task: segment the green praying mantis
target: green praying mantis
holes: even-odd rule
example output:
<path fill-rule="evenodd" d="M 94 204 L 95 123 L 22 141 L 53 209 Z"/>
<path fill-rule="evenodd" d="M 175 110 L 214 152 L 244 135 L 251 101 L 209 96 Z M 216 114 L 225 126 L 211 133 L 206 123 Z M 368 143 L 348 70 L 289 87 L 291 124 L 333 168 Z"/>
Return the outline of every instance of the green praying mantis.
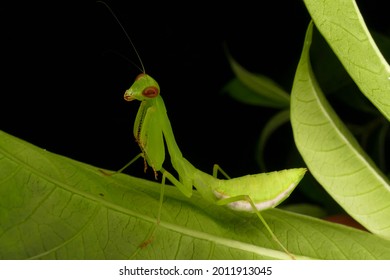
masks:
<path fill-rule="evenodd" d="M 306 168 L 296 168 L 279 171 L 249 175 L 231 179 L 218 165 L 214 165 L 212 176 L 194 167 L 188 160 L 184 158 L 176 142 L 164 102 L 160 94 L 159 84 L 149 75 L 143 73 L 138 75 L 132 86 L 125 93 L 123 98 L 127 101 L 139 100 L 141 104 L 136 117 L 133 130 L 134 136 L 141 150 L 141 154 L 137 156 L 122 169 L 126 168 L 142 155 L 145 161 L 145 167 L 150 166 L 157 177 L 157 171 L 162 173 L 162 187 L 167 179 L 187 197 L 191 197 L 194 187 L 203 198 L 218 205 L 225 205 L 233 210 L 240 211 L 254 212 L 280 247 L 293 259 L 292 255 L 278 239 L 274 234 L 260 213 L 260 211 L 275 207 L 285 200 L 296 187 L 306 172 Z M 165 142 L 170 156 L 171 163 L 178 175 L 179 179 L 175 178 L 172 174 L 162 167 L 165 160 Z M 219 170 L 227 179 L 218 179 L 217 174 Z M 160 213 L 158 213 L 157 224 L 160 218 Z M 161 210 L 162 197 L 159 205 Z"/>
<path fill-rule="evenodd" d="M 165 183 L 167 178 L 185 197 L 191 197 L 193 193 L 193 187 L 204 199 L 221 206 L 226 206 L 233 210 L 238 211 L 254 212 L 275 241 L 291 259 L 295 258 L 278 239 L 260 213 L 260 211 L 275 207 L 285 200 L 297 186 L 306 172 L 306 168 L 296 168 L 273 172 L 250 175 L 234 178 L 230 178 L 218 165 L 214 165 L 212 176 L 198 169 L 183 157 L 175 138 L 163 99 L 160 94 L 159 84 L 150 76 L 146 72 L 141 59 L 133 43 L 125 30 L 108 6 L 106 5 L 120 25 L 137 55 L 142 67 L 142 73 L 138 75 L 129 89 L 125 91 L 124 98 L 127 101 L 137 100 L 141 102 L 136 117 L 133 129 L 134 136 L 141 150 L 140 154 L 117 172 L 121 172 L 139 158 L 143 157 L 145 164 L 145 171 L 148 166 L 153 169 L 156 179 L 158 172 L 162 173 L 160 200 L 156 226 L 159 224 Z M 169 154 L 171 163 L 179 178 L 177 178 L 163 168 L 163 164 L 165 160 L 166 147 Z M 226 179 L 216 178 L 219 171 Z M 151 242 L 150 239 L 144 242 L 145 246 Z"/>

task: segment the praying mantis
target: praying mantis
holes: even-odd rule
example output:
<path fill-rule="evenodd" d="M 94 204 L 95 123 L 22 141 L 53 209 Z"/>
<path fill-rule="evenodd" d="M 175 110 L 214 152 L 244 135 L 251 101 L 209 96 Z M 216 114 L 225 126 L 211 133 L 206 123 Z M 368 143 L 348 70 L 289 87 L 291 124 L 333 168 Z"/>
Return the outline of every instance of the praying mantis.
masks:
<path fill-rule="evenodd" d="M 266 228 L 272 237 L 290 257 L 295 258 L 276 237 L 260 213 L 260 211 L 275 207 L 288 197 L 298 184 L 306 172 L 306 168 L 297 168 L 265 173 L 244 176 L 231 179 L 218 165 L 214 165 L 212 176 L 194 167 L 188 160 L 184 158 L 176 142 L 164 102 L 160 94 L 159 84 L 150 76 L 145 73 L 140 73 L 131 87 L 125 93 L 123 98 L 127 101 L 137 100 L 141 102 L 134 125 L 133 134 L 142 152 L 137 156 L 122 169 L 126 168 L 142 155 L 145 161 L 145 167 L 150 166 L 157 177 L 157 172 L 162 172 L 162 187 L 161 196 L 163 192 L 163 187 L 167 179 L 187 197 L 191 197 L 194 187 L 203 198 L 215 204 L 228 207 L 236 211 L 254 212 Z M 172 165 L 180 179 L 175 178 L 172 174 L 162 167 L 165 160 L 165 147 L 166 143 Z M 217 174 L 219 170 L 227 179 L 218 179 Z M 160 209 L 158 214 L 157 223 L 159 223 L 162 198 L 160 198 Z"/>
<path fill-rule="evenodd" d="M 158 172 L 162 173 L 160 200 L 160 204 L 157 216 L 157 225 L 159 224 L 165 183 L 167 178 L 185 197 L 191 197 L 193 193 L 193 186 L 204 199 L 221 206 L 226 206 L 233 210 L 238 211 L 254 212 L 263 224 L 272 237 L 285 253 L 293 259 L 295 258 L 278 239 L 260 213 L 260 211 L 275 207 L 285 200 L 297 186 L 306 172 L 306 168 L 296 168 L 244 176 L 231 179 L 218 165 L 214 165 L 212 175 L 199 170 L 183 157 L 175 138 L 163 99 L 160 94 L 160 87 L 156 80 L 147 74 L 140 57 L 128 34 L 112 11 L 105 3 L 101 2 L 106 5 L 117 21 L 126 35 L 136 54 L 142 66 L 142 73 L 138 75 L 129 89 L 125 91 L 124 98 L 127 101 L 137 100 L 141 102 L 134 123 L 133 134 L 141 150 L 140 154 L 117 172 L 121 172 L 139 158 L 143 156 L 146 170 L 148 166 L 152 168 L 157 179 Z M 162 167 L 164 166 L 166 147 L 169 154 L 172 166 L 178 175 L 178 179 Z M 217 172 L 222 173 L 227 179 L 217 179 Z M 144 242 L 145 246 L 152 241 L 148 240 Z"/>

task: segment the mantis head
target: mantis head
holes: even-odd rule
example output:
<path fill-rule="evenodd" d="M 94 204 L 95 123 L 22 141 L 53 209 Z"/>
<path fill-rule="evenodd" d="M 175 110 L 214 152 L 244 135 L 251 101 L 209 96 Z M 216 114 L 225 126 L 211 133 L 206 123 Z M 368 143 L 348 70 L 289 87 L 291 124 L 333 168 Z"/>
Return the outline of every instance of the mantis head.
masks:
<path fill-rule="evenodd" d="M 131 87 L 127 90 L 126 91 L 124 95 L 124 99 L 127 101 L 137 100 L 142 101 L 154 98 L 158 96 L 160 91 L 159 85 L 158 84 L 153 78 L 148 75 L 144 73 L 140 73 L 136 78 L 134 82 Z"/>

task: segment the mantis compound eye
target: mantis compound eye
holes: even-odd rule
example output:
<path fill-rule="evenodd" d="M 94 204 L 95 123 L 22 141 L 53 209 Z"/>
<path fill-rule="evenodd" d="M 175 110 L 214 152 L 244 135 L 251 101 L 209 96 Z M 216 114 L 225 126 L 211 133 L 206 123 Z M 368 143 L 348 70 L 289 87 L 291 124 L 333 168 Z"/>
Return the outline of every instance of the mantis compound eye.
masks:
<path fill-rule="evenodd" d="M 151 98 L 157 97 L 159 93 L 159 89 L 157 87 L 151 86 L 150 87 L 146 87 L 143 91 L 142 94 L 144 97 Z"/>

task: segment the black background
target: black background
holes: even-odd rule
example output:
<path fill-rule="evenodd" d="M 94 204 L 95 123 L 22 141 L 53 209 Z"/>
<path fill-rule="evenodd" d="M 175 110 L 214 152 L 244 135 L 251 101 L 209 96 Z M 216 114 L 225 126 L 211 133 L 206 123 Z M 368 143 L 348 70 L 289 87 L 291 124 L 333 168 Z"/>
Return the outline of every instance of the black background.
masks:
<path fill-rule="evenodd" d="M 310 17 L 302 1 L 262 1 L 245 3 L 241 1 L 215 3 L 209 2 L 182 1 L 171 4 L 163 0 L 157 4 L 147 1 L 110 1 L 105 1 L 115 13 L 136 46 L 147 72 L 159 82 L 177 141 L 187 159 L 200 169 L 211 172 L 212 165 L 217 162 L 233 176 L 258 172 L 255 155 L 256 142 L 264 124 L 275 111 L 268 109 L 241 104 L 220 93 L 221 89 L 233 76 L 223 51 L 222 44 L 226 43 L 234 57 L 248 69 L 269 76 L 290 91 L 296 66 L 298 62 L 305 33 Z M 108 169 L 118 169 L 139 152 L 132 135 L 132 128 L 139 102 L 126 103 L 123 99 L 123 94 L 140 71 L 127 60 L 140 64 L 135 53 L 118 24 L 105 6 L 93 1 L 52 1 L 45 3 L 30 1 L 2 4 L 2 75 L 0 129 L 48 150 L 91 164 Z M 382 32 L 387 32 L 388 12 L 385 1 L 357 1 L 368 26 Z M 140 162 L 129 173 L 142 172 L 144 163 Z M 282 144 L 286 139 L 275 139 Z"/>

